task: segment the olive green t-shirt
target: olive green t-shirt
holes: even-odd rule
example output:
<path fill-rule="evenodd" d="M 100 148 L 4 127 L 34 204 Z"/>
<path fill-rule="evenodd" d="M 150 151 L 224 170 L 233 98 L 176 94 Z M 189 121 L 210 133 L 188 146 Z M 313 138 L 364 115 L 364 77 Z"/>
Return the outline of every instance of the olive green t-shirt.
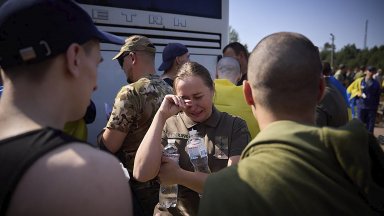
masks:
<path fill-rule="evenodd" d="M 370 164 L 368 148 L 368 134 L 360 122 L 354 120 L 344 127 L 338 129 L 330 128 L 321 128 L 304 125 L 289 121 L 281 121 L 273 123 L 259 133 L 257 137 L 247 146 L 238 165 L 230 167 L 209 176 L 205 185 L 203 196 L 200 204 L 199 215 L 332 215 L 374 215 L 371 209 L 361 195 L 363 191 L 376 193 L 376 197 L 384 197 L 384 190 L 376 185 L 371 181 Z"/>

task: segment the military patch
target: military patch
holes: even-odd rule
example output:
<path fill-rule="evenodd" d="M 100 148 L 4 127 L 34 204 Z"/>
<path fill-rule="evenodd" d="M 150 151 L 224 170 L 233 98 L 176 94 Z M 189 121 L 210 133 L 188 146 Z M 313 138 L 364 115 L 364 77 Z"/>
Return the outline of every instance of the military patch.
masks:
<path fill-rule="evenodd" d="M 189 139 L 189 135 L 187 134 L 185 134 L 174 132 L 170 133 L 167 133 L 167 138 L 172 138 L 183 139 L 187 139 L 185 140 Z"/>
<path fill-rule="evenodd" d="M 215 148 L 214 157 L 218 158 L 219 159 L 228 159 L 228 154 L 229 138 L 226 136 L 215 136 Z"/>

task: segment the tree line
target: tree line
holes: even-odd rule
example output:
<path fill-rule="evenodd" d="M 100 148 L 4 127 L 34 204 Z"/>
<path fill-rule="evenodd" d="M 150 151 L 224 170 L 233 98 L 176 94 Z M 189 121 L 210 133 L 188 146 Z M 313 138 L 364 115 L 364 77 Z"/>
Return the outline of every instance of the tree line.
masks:
<path fill-rule="evenodd" d="M 352 69 L 359 68 L 362 66 L 366 66 L 370 65 L 379 68 L 384 69 L 384 45 L 379 46 L 375 46 L 370 49 L 359 49 L 353 44 L 348 44 L 338 51 L 335 51 L 333 55 L 333 68 L 336 72 L 338 65 L 343 64 L 348 68 Z M 332 49 L 332 45 L 328 43 L 325 43 L 323 48 L 320 51 L 320 55 L 322 60 L 331 63 Z M 229 26 L 229 42 L 239 42 L 240 40 L 238 32 L 231 26 Z M 243 45 L 247 46 L 246 44 Z"/>
<path fill-rule="evenodd" d="M 379 68 L 384 69 L 384 45 L 379 46 L 375 46 L 369 49 L 359 49 L 353 44 L 348 44 L 338 51 L 334 53 L 333 67 L 336 69 L 337 65 L 343 64 L 347 67 L 351 69 L 357 68 L 362 66 L 366 66 L 370 65 Z M 324 46 L 320 52 L 321 60 L 331 62 L 332 51 L 332 45 L 326 42 Z"/>

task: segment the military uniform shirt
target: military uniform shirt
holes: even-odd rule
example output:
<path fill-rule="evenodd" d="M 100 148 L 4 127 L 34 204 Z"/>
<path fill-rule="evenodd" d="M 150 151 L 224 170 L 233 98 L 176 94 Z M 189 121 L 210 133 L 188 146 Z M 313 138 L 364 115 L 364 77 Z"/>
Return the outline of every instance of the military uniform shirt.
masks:
<path fill-rule="evenodd" d="M 212 115 L 204 122 L 200 123 L 193 122 L 184 112 L 171 117 L 167 120 L 163 130 L 162 139 L 162 143 L 165 147 L 168 138 L 172 138 L 176 139 L 176 145 L 180 154 L 179 163 L 180 167 L 186 170 L 194 172 L 193 166 L 186 151 L 186 144 L 189 137 L 189 132 L 192 128 L 197 130 L 198 134 L 204 138 L 207 149 L 209 166 L 211 172 L 216 172 L 226 167 L 228 162 L 229 157 L 233 156 L 240 155 L 243 150 L 250 140 L 250 135 L 245 121 L 239 117 L 235 117 L 227 113 L 218 111 L 213 105 Z M 176 208 L 183 213 L 187 212 L 187 215 L 196 215 L 199 201 L 199 197 L 197 193 L 183 186 L 179 185 L 178 202 Z M 170 207 L 170 212 L 174 215 L 178 215 L 173 211 Z"/>
<path fill-rule="evenodd" d="M 125 86 L 120 90 L 116 97 L 112 112 L 109 120 L 107 124 L 107 128 L 117 130 L 127 134 L 120 150 L 122 152 L 124 160 L 124 164 L 131 173 L 133 169 L 134 158 L 138 148 L 142 140 L 151 124 L 154 117 L 163 100 L 164 96 L 173 92 L 172 88 L 157 75 L 150 75 L 140 79 L 136 82 Z"/>

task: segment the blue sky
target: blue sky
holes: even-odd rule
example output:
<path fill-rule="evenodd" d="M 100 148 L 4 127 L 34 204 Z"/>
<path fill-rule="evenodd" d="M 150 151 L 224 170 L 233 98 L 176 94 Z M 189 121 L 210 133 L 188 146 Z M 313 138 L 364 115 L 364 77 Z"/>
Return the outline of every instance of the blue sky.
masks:
<path fill-rule="evenodd" d="M 384 0 L 229 0 L 229 23 L 239 34 L 240 42 L 248 45 L 248 50 L 251 51 L 254 47 L 263 37 L 275 32 L 282 31 L 292 31 L 300 33 L 306 36 L 317 46 L 322 48 L 325 42 L 331 43 L 331 38 L 330 33 L 334 33 L 336 50 L 338 50 L 348 44 L 355 44 L 357 48 L 364 48 L 365 21 L 368 20 L 367 48 L 371 48 L 376 45 L 377 46 L 384 45 Z"/>

